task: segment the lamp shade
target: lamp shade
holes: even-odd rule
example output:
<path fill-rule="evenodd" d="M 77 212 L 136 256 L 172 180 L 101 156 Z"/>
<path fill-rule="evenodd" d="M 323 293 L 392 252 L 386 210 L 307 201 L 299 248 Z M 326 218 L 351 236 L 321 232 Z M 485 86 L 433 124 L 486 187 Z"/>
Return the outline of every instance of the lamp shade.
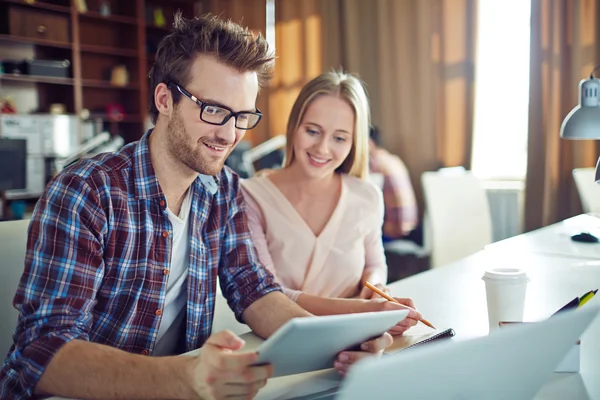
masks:
<path fill-rule="evenodd" d="M 600 139 L 600 80 L 593 78 L 591 79 L 585 79 L 580 82 L 579 89 L 579 105 L 574 108 L 566 117 L 561 125 L 560 134 L 561 138 L 566 139 Z"/>

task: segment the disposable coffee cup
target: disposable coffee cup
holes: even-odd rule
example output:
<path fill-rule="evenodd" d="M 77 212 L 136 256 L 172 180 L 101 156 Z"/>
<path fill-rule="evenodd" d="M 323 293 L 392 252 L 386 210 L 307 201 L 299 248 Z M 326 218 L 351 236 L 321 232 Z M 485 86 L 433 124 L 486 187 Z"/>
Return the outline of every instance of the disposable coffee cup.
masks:
<path fill-rule="evenodd" d="M 490 332 L 499 328 L 499 321 L 516 322 L 521 322 L 523 318 L 527 284 L 529 280 L 524 270 L 516 268 L 495 268 L 485 272 L 482 278 L 485 282 L 486 288 L 487 307 Z"/>

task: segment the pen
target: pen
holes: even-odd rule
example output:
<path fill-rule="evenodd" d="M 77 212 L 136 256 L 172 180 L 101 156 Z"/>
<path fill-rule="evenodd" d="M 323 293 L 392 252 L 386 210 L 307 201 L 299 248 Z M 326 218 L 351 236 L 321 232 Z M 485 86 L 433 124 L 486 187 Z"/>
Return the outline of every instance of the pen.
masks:
<path fill-rule="evenodd" d="M 580 303 L 579 297 L 575 297 L 575 298 L 555 312 L 553 315 L 555 315 L 561 312 L 573 309 L 578 307 Z"/>
<path fill-rule="evenodd" d="M 389 301 L 394 302 L 400 304 L 397 300 L 390 296 L 385 293 L 378 288 L 367 281 L 364 285 L 382 297 L 388 300 Z M 419 321 L 421 322 L 429 327 L 433 328 L 431 329 L 436 329 L 430 322 L 423 318 Z M 406 307 L 410 309 L 410 307 L 406 306 Z"/>
<path fill-rule="evenodd" d="M 597 290 L 593 291 L 591 291 L 584 295 L 580 300 L 578 308 L 582 307 L 582 306 L 592 298 L 596 294 Z"/>

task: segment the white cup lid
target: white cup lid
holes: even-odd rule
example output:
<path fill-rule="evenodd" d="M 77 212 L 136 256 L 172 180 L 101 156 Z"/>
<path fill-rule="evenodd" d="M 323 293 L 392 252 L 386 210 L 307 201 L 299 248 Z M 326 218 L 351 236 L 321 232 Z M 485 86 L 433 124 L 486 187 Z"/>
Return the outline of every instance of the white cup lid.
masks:
<path fill-rule="evenodd" d="M 516 268 L 495 268 L 485 272 L 482 278 L 484 281 L 505 282 L 513 282 L 515 283 L 529 280 L 524 270 Z"/>

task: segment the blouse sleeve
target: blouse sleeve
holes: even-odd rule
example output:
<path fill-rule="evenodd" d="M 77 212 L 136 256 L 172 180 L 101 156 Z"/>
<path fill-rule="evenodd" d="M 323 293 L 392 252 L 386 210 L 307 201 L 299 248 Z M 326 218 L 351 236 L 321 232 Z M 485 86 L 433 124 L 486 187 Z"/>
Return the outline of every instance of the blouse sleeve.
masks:
<path fill-rule="evenodd" d="M 269 250 L 267 238 L 265 232 L 266 226 L 263 214 L 258 204 L 246 190 L 243 190 L 247 207 L 246 210 L 250 231 L 257 253 L 259 260 L 263 265 L 267 269 L 273 274 L 276 280 L 282 287 L 284 292 L 294 303 L 302 292 L 288 288 L 278 279 L 276 268 Z"/>
<path fill-rule="evenodd" d="M 382 227 L 384 219 L 384 207 L 382 191 L 377 188 L 377 212 L 372 214 L 374 218 L 369 222 L 370 228 L 365 239 L 365 269 L 363 275 L 364 278 L 369 280 L 372 284 L 387 284 L 387 279 L 388 271 L 382 239 Z"/>

